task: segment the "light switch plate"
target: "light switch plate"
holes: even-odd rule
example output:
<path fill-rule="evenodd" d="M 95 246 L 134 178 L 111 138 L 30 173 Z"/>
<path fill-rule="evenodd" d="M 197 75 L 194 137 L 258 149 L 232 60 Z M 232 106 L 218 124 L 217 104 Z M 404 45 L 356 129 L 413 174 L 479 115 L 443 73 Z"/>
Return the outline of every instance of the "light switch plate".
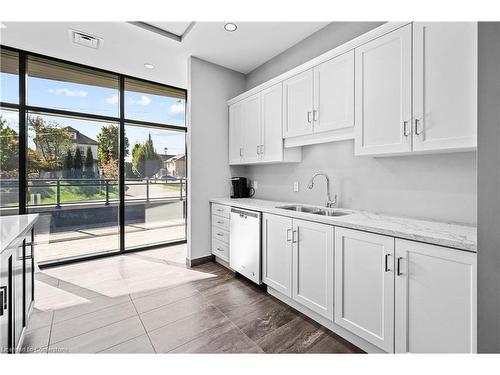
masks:
<path fill-rule="evenodd" d="M 295 192 L 299 192 L 299 182 L 297 181 L 296 180 L 293 184 L 293 191 Z"/>

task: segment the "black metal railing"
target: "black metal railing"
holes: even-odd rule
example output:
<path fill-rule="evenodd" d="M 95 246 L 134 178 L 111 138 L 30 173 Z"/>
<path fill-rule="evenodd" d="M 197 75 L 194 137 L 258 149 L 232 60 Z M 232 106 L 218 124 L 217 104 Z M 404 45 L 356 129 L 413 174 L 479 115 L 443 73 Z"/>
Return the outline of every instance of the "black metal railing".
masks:
<path fill-rule="evenodd" d="M 27 179 L 27 192 L 28 206 L 54 206 L 60 209 L 63 205 L 86 204 L 98 204 L 102 203 L 106 206 L 119 201 L 119 179 L 76 179 L 55 178 L 51 179 Z M 165 200 L 186 200 L 186 178 L 165 179 L 155 178 L 138 179 L 126 178 L 125 183 L 125 201 L 144 202 L 151 202 Z M 19 186 L 19 181 L 12 179 L 2 179 L 0 183 L 0 192 L 3 196 L 7 192 L 17 190 Z M 2 208 L 8 208 L 10 203 L 1 201 Z M 166 190 L 164 195 L 160 189 Z M 145 187 L 143 192 L 141 187 Z"/>

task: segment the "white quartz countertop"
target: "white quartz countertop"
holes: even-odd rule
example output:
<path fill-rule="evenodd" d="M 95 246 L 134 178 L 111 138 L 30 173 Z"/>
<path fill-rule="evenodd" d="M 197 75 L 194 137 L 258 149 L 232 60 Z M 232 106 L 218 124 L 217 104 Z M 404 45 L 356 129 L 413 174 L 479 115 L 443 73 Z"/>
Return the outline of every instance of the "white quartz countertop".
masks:
<path fill-rule="evenodd" d="M 248 198 L 233 199 L 227 198 L 213 198 L 211 202 L 252 210 L 308 220 L 348 228 L 366 231 L 390 236 L 405 239 L 454 248 L 473 252 L 477 252 L 477 230 L 475 226 L 456 224 L 390 216 L 361 211 L 339 208 L 339 210 L 351 211 L 352 214 L 341 216 L 325 216 L 282 209 L 275 207 L 300 203 L 281 202 Z"/>
<path fill-rule="evenodd" d="M 0 254 L 6 249 L 14 242 L 17 237 L 31 227 L 38 219 L 39 214 L 29 214 L 25 215 L 0 216 Z"/>

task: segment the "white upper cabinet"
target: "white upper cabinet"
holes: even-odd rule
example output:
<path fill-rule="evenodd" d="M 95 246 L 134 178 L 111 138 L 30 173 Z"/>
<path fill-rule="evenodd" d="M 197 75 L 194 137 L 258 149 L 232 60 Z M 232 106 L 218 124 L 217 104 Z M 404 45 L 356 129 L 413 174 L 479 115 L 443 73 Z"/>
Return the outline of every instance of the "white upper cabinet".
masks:
<path fill-rule="evenodd" d="M 229 164 L 238 164 L 241 162 L 243 153 L 243 108 L 242 101 L 234 104 L 229 107 Z"/>
<path fill-rule="evenodd" d="M 477 131 L 477 23 L 471 22 L 421 22 L 413 24 L 413 82 L 414 133 L 413 150 L 418 151 L 427 151 L 457 149 L 472 149 L 476 147 L 477 141 L 476 135 Z"/>
<path fill-rule="evenodd" d="M 230 164 L 249 164 L 264 163 L 297 162 L 301 161 L 301 148 L 284 149 L 282 131 L 283 122 L 282 101 L 282 83 L 273 86 L 229 106 L 229 126 L 230 130 L 229 139 Z"/>
<path fill-rule="evenodd" d="M 256 94 L 243 101 L 243 111 L 244 115 L 243 124 L 243 157 L 244 161 L 250 163 L 257 162 L 260 154 L 261 138 L 261 98 L 260 94 Z"/>
<path fill-rule="evenodd" d="M 373 40 L 355 49 L 355 83 L 356 87 L 355 104 L 355 151 L 356 155 L 388 154 L 410 152 L 411 146 L 411 25 L 407 25 L 390 33 Z"/>
<path fill-rule="evenodd" d="M 346 53 L 321 64 L 314 68 L 314 93 L 313 132 L 317 133 L 354 127 L 354 50 Z"/>
<path fill-rule="evenodd" d="M 356 65 L 355 69 L 356 91 L 355 106 L 356 110 L 355 151 L 356 155 L 387 155 L 414 152 L 438 152 L 470 150 L 476 148 L 477 140 L 477 22 L 427 22 L 407 25 L 356 48 Z"/>
<path fill-rule="evenodd" d="M 476 283 L 476 254 L 407 240 L 396 239 L 395 290 L 396 299 L 395 312 L 395 345 L 397 353 L 470 353 L 476 351 L 476 306 L 477 302 Z"/>
<path fill-rule="evenodd" d="M 394 238 L 376 234 L 335 227 L 335 323 L 363 338 L 367 341 L 390 353 L 394 351 Z"/>
<path fill-rule="evenodd" d="M 259 151 L 260 160 L 267 162 L 274 162 L 283 160 L 282 115 L 282 84 L 278 84 L 263 91 L 261 95 L 262 107 L 262 120 L 261 143 Z"/>
<path fill-rule="evenodd" d="M 283 136 L 286 138 L 312 134 L 313 130 L 312 124 L 313 120 L 313 70 L 311 69 L 306 71 L 288 79 L 283 82 L 284 116 Z"/>

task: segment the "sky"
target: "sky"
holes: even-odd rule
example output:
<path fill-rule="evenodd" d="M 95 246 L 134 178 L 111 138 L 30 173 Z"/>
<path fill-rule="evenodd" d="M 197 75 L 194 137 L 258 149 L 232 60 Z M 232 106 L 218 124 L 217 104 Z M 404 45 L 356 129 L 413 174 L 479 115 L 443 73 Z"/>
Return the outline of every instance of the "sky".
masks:
<path fill-rule="evenodd" d="M 28 92 L 27 101 L 28 105 L 118 117 L 119 107 L 119 91 L 115 89 L 30 77 L 28 77 Z M 125 91 L 125 118 L 183 126 L 185 122 L 185 101 L 169 97 Z M 126 125 L 126 134 L 131 149 L 135 143 L 143 143 L 151 133 L 156 152 L 163 154 L 168 147 L 168 154 L 180 154 L 185 152 L 185 132 L 178 132 L 157 128 L 143 128 L 136 126 Z M 44 115 L 44 119 L 57 122 L 63 127 L 71 126 L 92 139 L 97 140 L 97 135 L 106 122 L 85 120 Z M 1 101 L 7 102 L 18 103 L 18 88 L 17 76 L 1 72 L 1 82 L 0 93 Z M 14 113 L 10 111 L 2 111 L 3 117 L 6 117 L 11 125 L 17 127 Z M 131 154 L 125 160 L 131 162 Z M 31 143 L 29 147 L 35 147 Z"/>

